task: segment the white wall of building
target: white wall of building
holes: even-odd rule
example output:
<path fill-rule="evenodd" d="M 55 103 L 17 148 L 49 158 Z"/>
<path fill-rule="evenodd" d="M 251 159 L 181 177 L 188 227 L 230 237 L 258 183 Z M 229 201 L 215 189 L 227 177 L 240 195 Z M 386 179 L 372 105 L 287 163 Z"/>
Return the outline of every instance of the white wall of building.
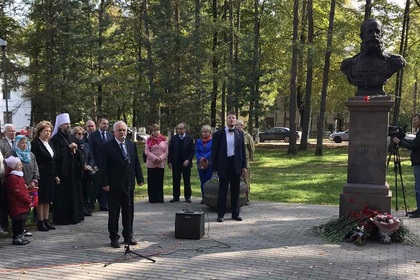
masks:
<path fill-rule="evenodd" d="M 8 121 L 13 124 L 18 132 L 25 126 L 30 126 L 31 108 L 31 101 L 23 97 L 23 91 L 21 87 L 14 90 L 10 90 L 10 99 L 7 100 L 8 110 L 11 115 L 11 119 Z M 0 103 L 0 118 L 1 128 L 5 124 L 6 118 L 5 119 L 6 113 L 6 99 L 4 99 L 4 94 L 2 89 L 0 96 L 1 96 Z M 3 80 L 4 79 L 0 79 L 0 83 L 3 89 Z"/>

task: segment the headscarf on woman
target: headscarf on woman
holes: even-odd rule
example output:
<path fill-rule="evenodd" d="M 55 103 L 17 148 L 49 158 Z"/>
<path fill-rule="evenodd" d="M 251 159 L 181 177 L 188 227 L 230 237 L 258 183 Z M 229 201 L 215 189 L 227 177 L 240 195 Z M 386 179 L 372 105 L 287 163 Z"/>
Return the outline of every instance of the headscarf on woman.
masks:
<path fill-rule="evenodd" d="M 155 137 L 152 135 L 147 139 L 146 143 L 149 148 L 153 146 L 154 145 L 159 145 L 161 141 L 166 141 L 166 138 L 160 134 L 159 135 Z"/>
<path fill-rule="evenodd" d="M 16 154 L 22 162 L 29 163 L 31 162 L 31 145 L 28 139 L 25 135 L 17 135 L 15 139 L 14 147 L 12 147 Z M 23 139 L 26 139 L 27 141 L 27 146 L 26 150 L 22 151 L 18 146 L 19 141 Z"/>

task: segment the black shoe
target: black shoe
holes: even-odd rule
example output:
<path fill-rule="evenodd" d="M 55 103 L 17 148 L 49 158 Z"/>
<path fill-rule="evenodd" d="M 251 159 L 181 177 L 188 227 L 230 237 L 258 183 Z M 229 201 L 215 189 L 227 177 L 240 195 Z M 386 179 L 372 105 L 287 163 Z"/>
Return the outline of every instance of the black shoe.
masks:
<path fill-rule="evenodd" d="M 111 246 L 114 248 L 120 248 L 121 247 L 119 243 L 119 240 L 118 239 L 114 239 L 112 240 L 111 241 Z"/>
<path fill-rule="evenodd" d="M 28 244 L 27 242 L 23 240 L 18 236 L 19 237 L 14 238 L 12 242 L 12 245 L 24 245 Z"/>
<path fill-rule="evenodd" d="M 415 213 L 410 215 L 409 214 L 409 218 L 420 218 L 420 213 Z"/>
<path fill-rule="evenodd" d="M 21 235 L 19 236 L 21 240 L 27 244 L 30 243 L 30 239 L 29 241 L 24 235 Z"/>
<path fill-rule="evenodd" d="M 191 199 L 185 199 L 185 202 L 190 203 L 192 202 Z"/>
<path fill-rule="evenodd" d="M 37 225 L 37 229 L 40 231 L 49 231 L 49 230 L 44 223 L 44 221 L 38 221 Z"/>
<path fill-rule="evenodd" d="M 205 204 L 204 201 L 205 200 L 201 200 L 200 204 Z"/>
<path fill-rule="evenodd" d="M 218 217 L 217 220 L 217 222 L 223 222 L 224 221 L 223 217 Z"/>
<path fill-rule="evenodd" d="M 170 203 L 179 202 L 179 197 L 178 199 L 174 198 L 169 201 Z"/>
<path fill-rule="evenodd" d="M 239 216 L 235 216 L 237 217 L 232 217 L 233 220 L 239 221 L 243 221 L 243 219 Z"/>
<path fill-rule="evenodd" d="M 104 206 L 106 207 L 100 207 L 100 211 L 108 211 L 108 207 Z"/>
<path fill-rule="evenodd" d="M 45 218 L 44 223 L 45 227 L 49 230 L 55 230 L 56 228 L 50 224 L 48 220 L 46 219 Z"/>
<path fill-rule="evenodd" d="M 138 243 L 135 239 L 131 238 L 132 239 L 124 239 L 124 243 L 126 244 L 133 245 L 138 245 Z"/>
<path fill-rule="evenodd" d="M 417 210 L 408 212 L 406 213 L 410 215 L 420 213 L 420 211 L 418 208 Z"/>

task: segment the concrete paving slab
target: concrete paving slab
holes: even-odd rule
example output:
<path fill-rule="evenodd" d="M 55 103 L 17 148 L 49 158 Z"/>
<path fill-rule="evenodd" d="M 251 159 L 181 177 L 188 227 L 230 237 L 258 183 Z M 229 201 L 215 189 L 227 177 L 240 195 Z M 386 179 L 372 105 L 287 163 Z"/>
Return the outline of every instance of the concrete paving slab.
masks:
<path fill-rule="evenodd" d="M 193 198 L 193 203 L 189 204 L 184 202 L 174 203 L 151 204 L 146 201 L 136 202 L 134 224 L 135 239 L 139 240 L 139 245 L 130 247 L 134 252 L 155 259 L 156 263 L 140 258 L 121 259 L 104 268 L 104 264 L 124 254 L 124 247 L 117 249 L 110 247 L 107 229 L 107 212 L 95 212 L 78 225 L 56 226 L 57 230 L 46 232 L 33 231 L 30 244 L 23 246 L 12 246 L 10 238 L 0 240 L 0 279 L 201 279 L 213 280 L 230 279 L 408 279 L 420 279 L 420 248 L 401 244 L 385 245 L 369 241 L 365 246 L 359 247 L 349 243 L 329 244 L 308 232 L 313 226 L 322 224 L 338 214 L 338 206 L 329 206 L 260 202 L 253 202 L 241 209 L 242 222 L 232 221 L 227 213 L 224 223 L 216 223 L 217 214 L 199 203 L 200 198 Z M 174 238 L 175 224 L 175 214 L 184 209 L 195 211 L 205 211 L 205 236 L 198 240 L 178 239 Z M 407 219 L 401 211 L 392 214 L 401 218 L 413 233 L 420 234 L 420 219 Z"/>

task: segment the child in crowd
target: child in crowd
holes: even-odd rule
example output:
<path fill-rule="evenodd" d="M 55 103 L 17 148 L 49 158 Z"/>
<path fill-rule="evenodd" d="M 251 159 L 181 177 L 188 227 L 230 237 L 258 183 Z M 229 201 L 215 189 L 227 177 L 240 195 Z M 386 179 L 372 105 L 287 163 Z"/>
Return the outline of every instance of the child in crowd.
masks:
<path fill-rule="evenodd" d="M 25 238 L 23 234 L 25 223 L 26 225 L 26 219 L 30 209 L 30 205 L 32 201 L 30 196 L 26 188 L 22 170 L 23 168 L 22 164 L 19 158 L 11 156 L 5 159 L 6 165 L 5 176 L 6 174 L 6 188 L 9 205 L 9 213 L 12 220 L 12 224 L 13 238 L 12 245 L 27 245 L 30 241 Z"/>

